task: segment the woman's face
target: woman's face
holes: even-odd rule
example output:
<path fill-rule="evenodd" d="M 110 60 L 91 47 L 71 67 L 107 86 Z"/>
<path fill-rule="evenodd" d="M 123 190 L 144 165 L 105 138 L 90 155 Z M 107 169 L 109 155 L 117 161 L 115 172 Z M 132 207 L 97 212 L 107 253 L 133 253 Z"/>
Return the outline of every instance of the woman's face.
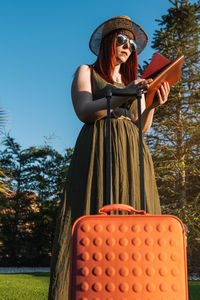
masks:
<path fill-rule="evenodd" d="M 134 40 L 134 38 L 133 33 L 127 30 L 121 30 L 118 34 L 118 35 L 121 34 L 127 37 L 127 41 L 123 44 L 120 44 L 117 40 L 116 51 L 116 65 L 121 64 L 126 62 L 130 56 L 132 52 L 132 49 L 130 44 L 130 40 Z"/>

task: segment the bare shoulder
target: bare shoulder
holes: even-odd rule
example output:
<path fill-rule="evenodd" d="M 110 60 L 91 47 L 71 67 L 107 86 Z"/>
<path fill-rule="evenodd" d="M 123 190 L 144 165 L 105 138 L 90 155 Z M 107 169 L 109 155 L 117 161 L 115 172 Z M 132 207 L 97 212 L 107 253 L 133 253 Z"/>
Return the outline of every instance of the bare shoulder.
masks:
<path fill-rule="evenodd" d="M 91 71 L 89 66 L 87 65 L 80 65 L 77 69 L 74 76 L 74 77 L 78 78 L 76 77 L 90 75 L 90 73 Z"/>
<path fill-rule="evenodd" d="M 74 95 L 74 92 L 81 91 L 86 91 L 91 92 L 91 80 L 90 76 L 91 72 L 90 67 L 87 65 L 82 65 L 78 67 L 74 76 L 74 78 L 72 84 L 72 95 Z"/>

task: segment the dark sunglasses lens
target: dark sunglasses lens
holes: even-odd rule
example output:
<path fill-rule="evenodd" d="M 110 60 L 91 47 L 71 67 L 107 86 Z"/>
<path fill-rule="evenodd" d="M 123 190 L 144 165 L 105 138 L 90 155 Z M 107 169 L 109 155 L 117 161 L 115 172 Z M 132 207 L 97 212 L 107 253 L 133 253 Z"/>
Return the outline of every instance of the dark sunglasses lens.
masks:
<path fill-rule="evenodd" d="M 136 51 L 137 47 L 136 43 L 132 40 L 130 40 L 130 46 L 132 50 L 132 51 Z"/>
<path fill-rule="evenodd" d="M 125 44 L 127 41 L 127 37 L 125 35 L 119 34 L 117 36 L 117 42 L 121 45 Z"/>

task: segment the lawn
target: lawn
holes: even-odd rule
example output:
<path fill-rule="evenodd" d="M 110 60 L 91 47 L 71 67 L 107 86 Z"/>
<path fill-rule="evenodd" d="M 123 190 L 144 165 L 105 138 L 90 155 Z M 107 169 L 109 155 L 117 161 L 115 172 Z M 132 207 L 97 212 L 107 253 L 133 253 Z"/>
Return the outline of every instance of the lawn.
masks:
<path fill-rule="evenodd" d="M 0 300 L 47 300 L 49 281 L 49 273 L 30 273 L 28 274 L 0 274 Z M 189 300 L 200 300 L 200 281 L 189 281 Z M 185 300 L 184 298 L 180 300 Z"/>
<path fill-rule="evenodd" d="M 49 274 L 47 273 L 30 273 L 28 274 L 0 274 L 0 300 L 47 300 L 49 281 Z"/>
<path fill-rule="evenodd" d="M 200 281 L 189 281 L 189 300 L 199 300 L 200 298 Z"/>

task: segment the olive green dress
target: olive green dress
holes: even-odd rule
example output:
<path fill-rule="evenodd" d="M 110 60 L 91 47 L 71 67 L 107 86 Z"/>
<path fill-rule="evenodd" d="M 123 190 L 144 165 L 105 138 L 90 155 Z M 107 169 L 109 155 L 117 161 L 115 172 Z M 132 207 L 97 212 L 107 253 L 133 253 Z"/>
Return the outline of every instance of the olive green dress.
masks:
<path fill-rule="evenodd" d="M 85 124 L 80 133 L 76 143 L 73 156 L 69 170 L 68 178 L 60 208 L 55 235 L 51 265 L 51 273 L 49 293 L 49 300 L 68 300 L 68 294 L 69 273 L 70 259 L 71 228 L 75 220 L 81 216 L 89 214 L 97 214 L 99 208 L 103 207 L 106 203 L 106 117 L 91 124 Z M 124 116 L 137 113 L 137 101 L 133 99 L 119 109 L 112 113 L 111 124 L 111 152 L 112 158 L 111 203 L 121 203 L 130 205 L 139 210 L 140 208 L 139 158 L 138 135 L 138 127 L 129 119 Z M 147 212 L 154 214 L 160 214 L 160 203 L 156 185 L 152 160 L 148 148 L 144 142 L 144 163 L 145 185 L 145 194 L 147 206 Z M 105 89 L 109 84 L 103 79 L 91 68 L 91 76 L 93 99 L 95 101 L 105 96 Z M 116 83 L 115 86 L 122 89 L 125 85 Z"/>

